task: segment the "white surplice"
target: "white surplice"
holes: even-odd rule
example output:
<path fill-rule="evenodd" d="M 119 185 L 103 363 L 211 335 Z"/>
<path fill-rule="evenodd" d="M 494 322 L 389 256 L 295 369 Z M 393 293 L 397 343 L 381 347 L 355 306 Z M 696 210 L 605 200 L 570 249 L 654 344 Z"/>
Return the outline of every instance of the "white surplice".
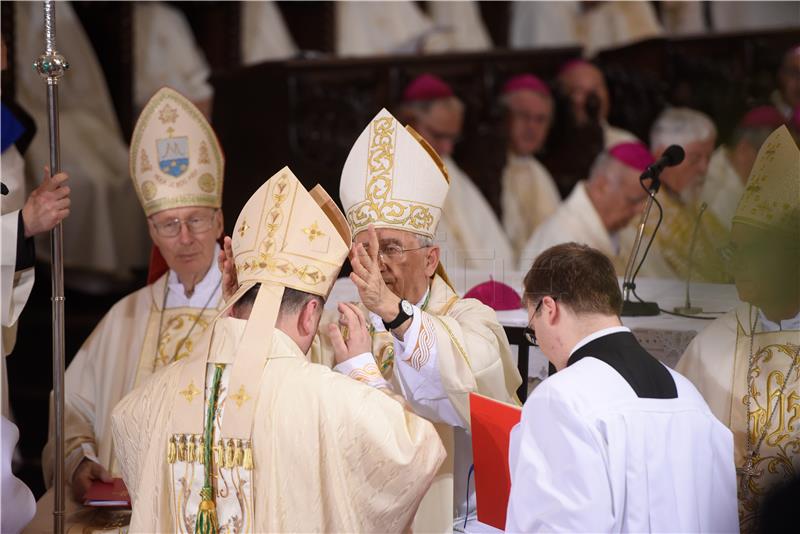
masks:
<path fill-rule="evenodd" d="M 492 274 L 498 279 L 505 270 L 513 269 L 515 262 L 511 245 L 495 213 L 480 190 L 449 156 L 443 160 L 450 177 L 450 187 L 442 211 L 442 216 L 436 234 L 436 242 L 441 248 L 441 261 L 456 289 L 462 292 L 469 290 L 473 282 L 467 280 L 467 271 L 476 271 Z"/>
<path fill-rule="evenodd" d="M 608 364 L 594 357 L 584 357 L 542 382 L 524 404 L 521 422 L 512 429 L 509 454 L 512 485 L 506 527 L 507 532 L 738 532 L 732 435 L 729 430 L 717 420 L 692 384 L 676 372 L 669 370 L 677 390 L 677 398 L 640 398 L 622 375 Z M 630 331 L 623 326 L 599 331 L 579 342 L 573 352 L 589 342 L 614 333 Z"/>
<path fill-rule="evenodd" d="M 11 468 L 13 453 L 19 437 L 19 430 L 13 423 L 4 416 L 0 416 L 0 440 L 1 444 L 0 451 L 0 487 L 2 494 L 0 520 L 0 532 L 11 534 L 17 534 L 32 519 L 35 512 L 35 499 L 29 488 L 13 474 Z"/>
<path fill-rule="evenodd" d="M 700 200 L 707 203 L 709 211 L 715 214 L 718 220 L 730 231 L 732 220 L 739 202 L 745 189 L 742 179 L 731 164 L 727 153 L 728 149 L 724 144 L 715 150 L 710 160 L 707 174 L 700 193 Z"/>
<path fill-rule="evenodd" d="M 618 275 L 623 275 L 634 237 L 632 228 L 628 227 L 612 235 L 606 229 L 587 193 L 585 182 L 579 182 L 561 206 L 539 226 L 525 246 L 520 256 L 519 270 L 526 271 L 530 268 L 537 256 L 547 249 L 560 243 L 573 242 L 587 245 L 598 250 L 610 258 Z"/>
<path fill-rule="evenodd" d="M 549 171 L 533 156 L 520 156 L 509 154 L 502 178 L 501 200 L 502 210 L 502 224 L 513 250 L 515 261 L 519 259 L 525 245 L 541 222 L 554 213 L 561 203 L 561 197 Z"/>
<path fill-rule="evenodd" d="M 482 20 L 478 3 L 472 0 L 467 1 L 458 0 L 443 2 L 428 2 L 428 13 L 435 24 L 444 30 L 432 36 L 426 47 L 426 52 L 467 51 L 484 51 L 492 49 L 492 42 L 487 29 Z"/>

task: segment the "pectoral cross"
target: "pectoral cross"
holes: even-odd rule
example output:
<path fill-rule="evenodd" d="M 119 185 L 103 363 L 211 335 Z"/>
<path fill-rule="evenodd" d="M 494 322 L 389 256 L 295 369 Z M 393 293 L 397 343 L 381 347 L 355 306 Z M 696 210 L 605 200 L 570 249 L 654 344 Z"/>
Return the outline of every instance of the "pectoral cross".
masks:
<path fill-rule="evenodd" d="M 748 491 L 750 481 L 759 474 L 755 468 L 754 454 L 750 454 L 745 461 L 743 466 L 736 469 L 737 474 L 740 478 L 740 485 L 742 492 Z"/>

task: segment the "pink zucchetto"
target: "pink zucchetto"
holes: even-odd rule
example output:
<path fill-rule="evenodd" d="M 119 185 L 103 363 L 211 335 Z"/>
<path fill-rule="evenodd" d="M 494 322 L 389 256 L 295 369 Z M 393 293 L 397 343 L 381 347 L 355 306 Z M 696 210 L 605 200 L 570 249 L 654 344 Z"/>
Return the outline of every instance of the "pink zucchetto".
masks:
<path fill-rule="evenodd" d="M 409 83 L 405 89 L 403 95 L 403 102 L 421 102 L 435 100 L 450 97 L 454 95 L 452 88 L 440 78 L 431 74 L 422 74 Z"/>
<path fill-rule="evenodd" d="M 785 118 L 774 106 L 759 106 L 748 111 L 740 121 L 738 127 L 746 129 L 755 129 L 760 128 L 767 129 L 771 131 L 777 128 L 786 122 Z"/>
<path fill-rule="evenodd" d="M 622 142 L 610 148 L 608 152 L 610 156 L 627 166 L 642 172 L 655 161 L 647 146 L 640 142 L 637 141 L 633 142 Z"/>
<path fill-rule="evenodd" d="M 502 94 L 509 94 L 524 90 L 529 90 L 547 96 L 551 95 L 549 88 L 541 79 L 531 74 L 520 74 L 507 80 L 503 87 Z"/>
<path fill-rule="evenodd" d="M 473 298 L 488 306 L 496 311 L 519 310 L 522 306 L 520 297 L 515 290 L 506 284 L 492 280 L 490 280 L 474 287 L 465 294 L 463 298 Z"/>
<path fill-rule="evenodd" d="M 575 68 L 581 66 L 589 66 L 596 67 L 590 62 L 580 58 L 576 58 L 568 61 L 563 64 L 558 71 L 559 78 Z"/>

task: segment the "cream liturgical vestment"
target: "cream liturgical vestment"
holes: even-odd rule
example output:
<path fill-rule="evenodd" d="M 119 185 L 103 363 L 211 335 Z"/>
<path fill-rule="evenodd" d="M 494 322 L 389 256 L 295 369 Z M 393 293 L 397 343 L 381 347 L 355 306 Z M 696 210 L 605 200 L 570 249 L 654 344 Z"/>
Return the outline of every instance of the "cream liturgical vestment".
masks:
<path fill-rule="evenodd" d="M 744 191 L 744 183 L 730 162 L 728 155 L 728 148 L 724 144 L 715 150 L 710 160 L 706 177 L 702 187 L 700 199 L 708 204 L 708 210 L 715 215 L 720 222 L 729 230 L 739 201 Z"/>
<path fill-rule="evenodd" d="M 436 242 L 441 248 L 441 261 L 448 266 L 449 279 L 458 287 L 462 287 L 466 284 L 466 271 L 470 270 L 501 275 L 504 271 L 513 268 L 514 255 L 505 233 L 491 207 L 479 189 L 451 158 L 446 158 L 444 162 L 450 178 L 450 184 L 436 235 Z M 465 292 L 470 287 L 464 287 Z"/>
<path fill-rule="evenodd" d="M 524 247 L 539 225 L 557 210 L 561 202 L 561 198 L 550 173 L 534 156 L 520 156 L 509 154 L 502 176 L 501 202 L 502 208 L 502 224 L 513 248 L 515 260 L 519 262 Z"/>
<path fill-rule="evenodd" d="M 610 235 L 587 194 L 585 182 L 578 182 L 570 195 L 554 214 L 540 225 L 525 247 L 520 257 L 519 270 L 529 269 L 533 262 L 540 253 L 555 245 L 572 241 L 587 245 L 600 251 L 611 260 L 618 275 L 623 276 L 635 235 L 632 228 L 628 227 Z"/>
<path fill-rule="evenodd" d="M 677 365 L 677 369 L 691 379 L 706 399 L 715 415 L 733 431 L 736 463 L 739 476 L 739 512 L 743 531 L 756 531 L 758 507 L 769 490 L 800 475 L 800 315 L 775 323 L 754 306 L 742 302 L 736 309 L 713 322 L 693 340 Z M 732 223 L 759 229 L 785 240 L 787 247 L 795 247 L 800 236 L 800 151 L 787 128 L 783 125 L 769 136 L 760 150 Z"/>
<path fill-rule="evenodd" d="M 401 340 L 385 330 L 381 319 L 363 310 L 371 319 L 374 357 L 368 355 L 351 359 L 336 367 L 338 371 L 376 387 L 383 387 L 387 382 L 394 391 L 402 395 L 417 413 L 434 422 L 448 452 L 448 458 L 422 503 L 414 523 L 414 532 L 443 532 L 452 530 L 454 517 L 463 517 L 467 512 L 467 477 L 471 460 L 468 395 L 472 390 L 508 403 L 518 403 L 515 392 L 522 380 L 511 358 L 507 337 L 493 310 L 473 299 L 461 299 L 451 287 L 441 263 L 426 295 L 415 305 L 412 323 Z M 430 238 L 434 236 L 442 211 L 448 188 L 447 169 L 430 146 L 410 128 L 404 128 L 387 110 L 381 110 L 357 139 L 344 165 L 340 189 L 341 199 L 354 235 L 372 226 L 406 231 Z M 310 354 L 313 360 L 332 366 L 335 359 L 326 332 L 326 326 L 321 326 L 321 333 Z M 323 318 L 323 325 L 337 319 L 329 314 Z M 474 499 L 470 498 L 470 511 L 474 511 Z"/>
<path fill-rule="evenodd" d="M 408 528 L 421 498 L 445 456 L 432 424 L 404 409 L 398 399 L 309 361 L 293 339 L 275 325 L 285 287 L 326 297 L 349 250 L 350 236 L 344 217 L 320 186 L 308 193 L 287 167 L 267 181 L 248 201 L 236 222 L 232 246 L 240 288 L 227 304 L 232 306 L 249 290 L 258 291 L 248 320 L 219 316 L 190 358 L 176 362 L 120 402 L 113 415 L 114 440 L 133 503 L 132 532 L 397 532 Z"/>
<path fill-rule="evenodd" d="M 113 306 L 85 342 L 70 364 L 65 375 L 65 480 L 71 481 L 75 470 L 84 459 L 101 463 L 112 475 L 120 475 L 111 436 L 111 413 L 118 402 L 135 387 L 143 383 L 159 369 L 188 355 L 221 308 L 221 274 L 215 262 L 220 246 L 213 244 L 215 250 L 206 252 L 211 259 L 207 271 L 188 297 L 174 270 L 170 271 L 155 282 L 127 296 Z M 169 88 L 162 88 L 145 106 L 134 130 L 130 154 L 131 175 L 144 210 L 148 216 L 168 208 L 191 207 L 220 208 L 224 168 L 224 160 L 214 133 L 200 111 L 180 94 Z M 84 509 L 72 499 L 72 492 L 68 491 L 68 522 L 78 529 L 103 530 L 120 522 L 119 518 L 96 510 Z M 35 521 L 28 529 L 32 532 L 49 530 L 52 524 L 53 492 L 52 487 L 39 502 Z M 43 467 L 47 486 L 53 484 L 54 430 L 51 422 L 49 440 L 43 453 Z"/>

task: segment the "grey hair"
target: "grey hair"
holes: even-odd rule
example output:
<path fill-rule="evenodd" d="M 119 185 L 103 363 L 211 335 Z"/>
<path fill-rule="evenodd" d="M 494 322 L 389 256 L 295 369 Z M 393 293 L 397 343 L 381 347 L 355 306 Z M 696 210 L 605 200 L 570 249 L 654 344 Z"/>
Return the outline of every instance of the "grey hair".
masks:
<path fill-rule="evenodd" d="M 717 136 L 717 130 L 714 124 L 708 116 L 701 112 L 687 108 L 676 108 L 668 108 L 661 113 L 653 125 L 650 132 L 650 146 L 653 151 L 659 148 L 666 147 L 673 144 L 677 144 L 684 147 L 690 143 L 707 140 Z"/>
<path fill-rule="evenodd" d="M 415 234 L 415 235 L 419 248 L 432 247 L 434 244 L 434 239 L 428 236 L 424 236 L 419 234 Z"/>
<path fill-rule="evenodd" d="M 589 177 L 589 181 L 594 181 L 602 176 L 609 180 L 612 184 L 617 185 L 622 180 L 624 165 L 610 155 L 607 151 L 603 151 L 595 159 L 590 170 Z"/>
<path fill-rule="evenodd" d="M 402 104 L 401 110 L 402 120 L 406 122 L 417 121 L 429 113 L 431 109 L 434 105 L 441 105 L 446 107 L 451 110 L 456 111 L 463 114 L 464 110 L 464 104 L 458 97 L 454 96 L 447 97 L 433 100 L 408 102 Z"/>

